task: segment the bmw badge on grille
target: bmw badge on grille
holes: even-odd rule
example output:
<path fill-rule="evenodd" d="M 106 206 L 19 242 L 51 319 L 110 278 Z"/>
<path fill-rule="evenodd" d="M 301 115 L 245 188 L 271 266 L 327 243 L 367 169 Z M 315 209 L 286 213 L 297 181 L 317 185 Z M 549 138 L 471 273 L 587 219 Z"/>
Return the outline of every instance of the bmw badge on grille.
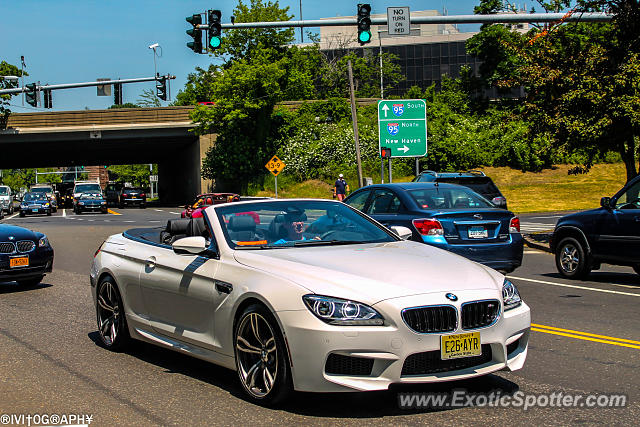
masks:
<path fill-rule="evenodd" d="M 444 296 L 446 296 L 446 298 L 452 301 L 457 301 L 458 299 L 458 298 L 455 294 L 451 293 L 448 293 Z"/>

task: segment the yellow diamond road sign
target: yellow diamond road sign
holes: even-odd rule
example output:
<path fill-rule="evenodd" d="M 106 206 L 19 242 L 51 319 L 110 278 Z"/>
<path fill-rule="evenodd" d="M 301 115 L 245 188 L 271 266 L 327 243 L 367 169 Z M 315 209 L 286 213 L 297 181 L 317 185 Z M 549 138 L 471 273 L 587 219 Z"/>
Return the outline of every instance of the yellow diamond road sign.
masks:
<path fill-rule="evenodd" d="M 277 176 L 282 170 L 285 166 L 285 165 L 278 157 L 274 155 L 265 166 L 274 176 Z"/>

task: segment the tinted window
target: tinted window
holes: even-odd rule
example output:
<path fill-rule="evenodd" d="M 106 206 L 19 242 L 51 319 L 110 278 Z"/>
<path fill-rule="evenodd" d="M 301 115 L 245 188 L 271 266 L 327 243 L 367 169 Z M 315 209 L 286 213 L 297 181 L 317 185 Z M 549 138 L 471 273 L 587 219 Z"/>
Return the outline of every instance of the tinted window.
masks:
<path fill-rule="evenodd" d="M 53 193 L 53 191 L 52 187 L 36 187 L 38 188 L 33 188 L 32 187 L 31 192 L 36 193 Z"/>
<path fill-rule="evenodd" d="M 485 177 L 481 178 L 442 178 L 440 177 L 436 180 L 439 182 L 453 183 L 454 184 L 463 185 L 470 188 L 474 191 L 481 194 L 498 194 L 500 193 L 498 189 L 495 185 L 490 179 Z"/>
<path fill-rule="evenodd" d="M 0 187 L 0 195 L 6 195 L 8 194 L 8 190 L 7 187 Z"/>
<path fill-rule="evenodd" d="M 410 190 L 409 193 L 419 206 L 425 209 L 466 209 L 491 208 L 496 207 L 478 194 L 464 188 L 444 188 L 434 188 L 415 190 Z"/>
<path fill-rule="evenodd" d="M 101 192 L 101 188 L 99 184 L 78 184 L 77 186 L 76 184 L 74 191 L 75 193 L 96 192 Z"/>
<path fill-rule="evenodd" d="M 621 209 L 632 209 L 640 207 L 639 192 L 640 194 L 640 181 L 633 185 L 628 188 L 625 192 L 620 195 L 616 202 L 616 208 Z"/>
<path fill-rule="evenodd" d="M 352 195 L 344 202 L 357 209 L 362 211 L 367 200 L 369 196 L 370 192 L 369 190 L 365 190 Z"/>
<path fill-rule="evenodd" d="M 401 210 L 402 205 L 399 199 L 396 194 L 391 191 L 387 190 L 376 190 L 372 200 L 367 211 L 368 214 L 377 214 L 396 213 Z"/>
<path fill-rule="evenodd" d="M 32 192 L 31 193 L 27 193 L 24 198 L 25 201 L 42 200 L 46 200 L 46 196 L 44 193 L 40 193 Z"/>

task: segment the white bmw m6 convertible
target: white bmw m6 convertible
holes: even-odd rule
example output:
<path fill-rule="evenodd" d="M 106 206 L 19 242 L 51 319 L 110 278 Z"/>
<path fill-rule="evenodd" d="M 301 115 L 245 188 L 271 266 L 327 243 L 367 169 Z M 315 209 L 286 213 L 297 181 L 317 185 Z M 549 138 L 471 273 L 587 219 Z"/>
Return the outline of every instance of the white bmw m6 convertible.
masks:
<path fill-rule="evenodd" d="M 405 239 L 412 231 L 401 226 L 389 229 L 343 203 L 326 200 L 292 199 L 243 202 L 208 207 L 201 218 L 169 220 L 165 229 L 132 229 L 108 238 L 96 252 L 90 274 L 99 333 L 105 347 L 121 351 L 132 338 L 156 344 L 236 370 L 243 389 L 251 400 L 264 404 L 280 401 L 292 390 L 321 392 L 386 390 L 393 383 L 430 383 L 482 376 L 496 371 L 521 369 L 526 358 L 530 326 L 530 311 L 513 284 L 499 272 L 447 251 Z"/>

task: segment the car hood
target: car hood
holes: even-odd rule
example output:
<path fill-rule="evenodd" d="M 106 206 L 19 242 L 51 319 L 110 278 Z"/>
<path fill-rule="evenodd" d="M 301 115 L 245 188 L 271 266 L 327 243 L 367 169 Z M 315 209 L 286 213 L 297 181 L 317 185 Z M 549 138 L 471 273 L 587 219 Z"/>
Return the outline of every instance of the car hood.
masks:
<path fill-rule="evenodd" d="M 234 257 L 240 263 L 279 276 L 306 288 L 313 293 L 355 300 L 369 304 L 374 304 L 386 299 L 434 292 L 485 289 L 501 289 L 502 281 L 500 274 L 460 256 L 428 245 L 410 241 L 399 241 L 384 243 L 260 250 L 235 250 Z"/>
<path fill-rule="evenodd" d="M 45 236 L 41 233 L 37 232 L 21 227 L 12 225 L 4 224 L 0 224 L 0 241 L 8 241 L 10 236 L 14 237 L 15 241 L 22 240 L 31 240 Z"/>

